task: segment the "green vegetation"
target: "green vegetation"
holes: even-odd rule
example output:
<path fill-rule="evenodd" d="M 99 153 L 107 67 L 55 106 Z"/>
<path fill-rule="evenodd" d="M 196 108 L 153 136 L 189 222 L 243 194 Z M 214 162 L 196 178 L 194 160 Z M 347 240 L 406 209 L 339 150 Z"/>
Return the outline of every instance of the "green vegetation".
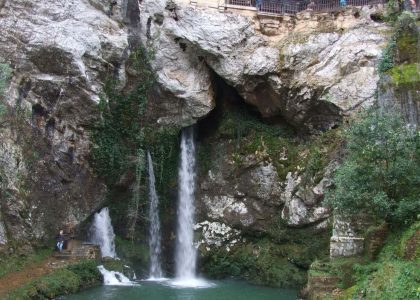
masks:
<path fill-rule="evenodd" d="M 368 253 L 361 257 L 356 257 L 340 258 L 327 261 L 322 260 L 318 260 L 313 263 L 308 274 L 310 284 L 314 285 L 312 293 L 313 298 L 320 299 L 420 299 L 420 263 L 419 259 L 420 227 L 420 222 L 416 221 L 411 227 L 403 229 L 395 229 L 387 239 L 378 257 L 374 260 L 369 260 Z M 331 293 L 334 289 L 338 289 L 335 293 Z M 333 281 L 335 287 L 330 285 Z"/>
<path fill-rule="evenodd" d="M 407 84 L 411 84 L 420 82 L 420 75 L 417 64 L 412 63 L 414 64 L 405 64 L 396 66 L 389 70 L 390 71 L 387 73 L 391 75 L 393 79 L 393 83 L 397 85 Z"/>
<path fill-rule="evenodd" d="M 204 260 L 204 270 L 211 278 L 223 278 L 232 276 L 236 278 L 241 278 L 256 284 L 265 285 L 275 287 L 291 287 L 302 286 L 306 281 L 306 272 L 288 260 L 288 254 L 282 253 L 284 249 L 280 248 L 266 240 L 263 240 L 256 243 L 248 243 L 232 249 L 230 253 L 222 249 L 213 251 L 211 255 Z"/>
<path fill-rule="evenodd" d="M 420 265 L 418 253 L 419 249 L 420 222 L 417 222 L 408 229 L 402 230 L 396 230 L 388 239 L 377 261 L 366 264 L 356 264 L 353 266 L 355 281 L 355 285 L 344 292 L 344 299 L 360 299 L 361 294 L 365 299 L 420 299 Z M 417 255 L 411 256 L 407 256 L 412 249 L 417 252 Z"/>
<path fill-rule="evenodd" d="M 11 74 L 11 70 L 9 66 L 5 64 L 1 64 L 0 62 L 0 100 L 2 99 L 6 86 L 7 82 L 10 78 Z M 7 112 L 7 109 L 5 104 L 1 101 L 0 102 L 0 122 L 2 118 Z"/>
<path fill-rule="evenodd" d="M 382 52 L 382 55 L 379 61 L 378 66 L 378 70 L 380 74 L 382 74 L 391 69 L 394 65 L 393 56 L 394 58 L 394 53 L 396 46 L 395 38 L 392 38 L 391 40 L 386 46 Z"/>
<path fill-rule="evenodd" d="M 326 203 L 331 206 L 337 211 L 344 214 L 357 214 L 361 212 L 368 212 L 375 217 L 396 223 L 410 223 L 416 218 L 420 208 L 420 203 L 417 198 L 420 193 L 420 136 L 416 130 L 407 126 L 401 116 L 395 113 L 388 113 L 376 110 L 368 110 L 359 119 L 354 121 L 345 133 L 347 141 L 347 156 L 343 164 L 339 167 L 334 176 L 335 187 L 326 194 Z"/>
<path fill-rule="evenodd" d="M 304 174 L 304 181 L 309 182 L 312 178 L 316 182 L 322 178 L 322 173 L 335 154 L 342 142 L 341 133 L 341 129 L 334 129 L 304 141 L 296 139 L 291 128 L 286 125 L 273 125 L 263 122 L 260 118 L 245 110 L 231 110 L 224 113 L 218 127 L 219 135 L 223 138 L 229 138 L 235 141 L 235 147 L 232 152 L 232 159 L 237 167 L 242 167 L 247 155 L 253 154 L 258 161 L 272 162 L 275 167 L 279 176 L 280 180 L 284 180 L 288 172 L 296 172 Z"/>
<path fill-rule="evenodd" d="M 245 236 L 246 242 L 230 247 L 230 251 L 226 251 L 223 247 L 212 251 L 202 259 L 203 268 L 204 272 L 213 278 L 223 278 L 230 277 L 241 278 L 256 284 L 287 288 L 290 287 L 301 287 L 306 283 L 307 271 L 312 261 L 316 259 L 325 259 L 328 255 L 328 251 L 329 237 L 322 232 L 318 232 L 308 229 L 291 229 L 279 224 L 277 226 L 273 226 L 273 230 L 267 234 L 262 236 L 253 236 L 249 235 Z"/>
<path fill-rule="evenodd" d="M 395 21 L 392 23 L 393 27 L 393 33 L 391 38 L 387 45 L 384 49 L 378 65 L 378 70 L 380 74 L 384 74 L 391 70 L 394 67 L 408 60 L 417 58 L 416 51 L 417 53 L 417 42 L 419 37 L 417 31 L 416 18 L 411 12 L 403 12 L 396 17 Z M 407 72 L 411 75 L 412 67 L 405 69 L 403 73 Z M 404 74 L 402 78 L 407 79 L 407 75 Z M 409 76 L 411 82 L 413 77 Z M 395 71 L 391 73 L 395 73 Z"/>
<path fill-rule="evenodd" d="M 6 296 L 5 299 L 15 300 L 16 299 L 22 300 L 29 299 L 52 299 L 58 296 L 74 293 L 82 289 L 101 284 L 102 276 L 98 270 L 96 261 L 90 260 L 86 260 L 62 269 L 58 269 L 49 274 L 35 280 L 15 290 Z"/>
<path fill-rule="evenodd" d="M 315 260 L 311 265 L 308 274 L 309 277 L 314 278 L 318 277 L 325 278 L 335 278 L 337 283 L 337 287 L 343 289 L 351 287 L 355 281 L 355 275 L 352 267 L 356 264 L 361 264 L 361 265 L 366 263 L 366 259 L 362 257 L 351 257 L 349 258 L 339 258 L 328 261 L 320 260 Z"/>
<path fill-rule="evenodd" d="M 97 174 L 105 179 L 110 191 L 108 197 L 111 203 L 111 212 L 116 220 L 123 220 L 124 236 L 134 240 L 139 222 L 146 221 L 145 212 L 147 196 L 147 163 L 146 152 L 150 151 L 152 155 L 157 179 L 157 187 L 163 208 L 168 204 L 170 188 L 176 186 L 176 174 L 178 150 L 178 128 L 162 128 L 152 127 L 148 121 L 148 101 L 155 79 L 149 65 L 150 54 L 142 47 L 131 54 L 127 64 L 129 69 L 136 74 L 136 81 L 130 91 L 121 91 L 117 80 L 109 79 L 106 84 L 99 105 L 101 118 L 92 131 L 94 146 L 92 150 L 93 163 Z M 127 181 L 122 184 L 127 191 L 121 192 L 121 181 Z"/>
<path fill-rule="evenodd" d="M 10 254 L 0 253 L 0 278 L 8 273 L 20 271 L 29 265 L 39 263 L 46 259 L 47 257 L 51 255 L 52 251 L 51 249 L 39 249 L 34 252 L 26 252 L 23 254 L 18 253 Z"/>
<path fill-rule="evenodd" d="M 93 140 L 95 144 L 92 153 L 95 168 L 98 174 L 107 179 L 108 184 L 112 185 L 130 166 L 132 162 L 129 158 L 136 155 L 138 149 L 144 148 L 144 131 L 145 113 L 151 87 L 154 81 L 153 75 L 148 66 L 147 59 L 147 54 L 143 48 L 139 48 L 138 52 L 131 55 L 129 62 L 132 66 L 133 64 L 140 73 L 141 82 L 128 93 L 121 92 L 118 87 L 119 82 L 113 79 L 108 79 L 105 85 L 104 92 L 100 100 L 99 107 L 101 114 L 100 120 L 93 130 Z"/>
<path fill-rule="evenodd" d="M 117 253 L 124 259 L 130 262 L 130 265 L 137 269 L 143 268 L 148 265 L 149 261 L 149 251 L 147 243 L 133 243 L 129 241 L 117 236 L 115 240 Z"/>

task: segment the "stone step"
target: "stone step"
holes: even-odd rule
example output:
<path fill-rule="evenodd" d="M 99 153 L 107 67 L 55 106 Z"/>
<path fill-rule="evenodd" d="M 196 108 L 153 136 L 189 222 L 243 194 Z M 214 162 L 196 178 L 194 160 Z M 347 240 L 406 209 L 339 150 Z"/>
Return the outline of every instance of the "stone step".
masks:
<path fill-rule="evenodd" d="M 70 240 L 65 243 L 66 248 L 63 251 L 54 253 L 53 256 L 58 259 L 69 259 L 73 257 L 81 258 L 94 259 L 100 259 L 100 250 L 99 246 L 89 243 L 85 243 L 81 241 L 75 240 Z"/>

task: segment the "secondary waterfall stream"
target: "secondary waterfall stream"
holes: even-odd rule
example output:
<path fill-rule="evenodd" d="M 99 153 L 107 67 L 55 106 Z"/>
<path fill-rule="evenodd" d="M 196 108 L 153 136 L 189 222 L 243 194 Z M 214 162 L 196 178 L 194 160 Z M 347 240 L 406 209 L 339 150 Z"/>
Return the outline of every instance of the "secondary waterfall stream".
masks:
<path fill-rule="evenodd" d="M 101 253 L 102 257 L 109 257 L 116 258 L 115 244 L 115 240 L 114 242 L 115 236 L 114 231 L 111 223 L 111 219 L 109 215 L 109 209 L 106 207 L 99 212 L 94 215 L 94 219 L 90 231 L 90 238 L 91 242 L 100 246 Z"/>
<path fill-rule="evenodd" d="M 149 200 L 150 204 L 149 211 L 149 217 L 150 221 L 149 234 L 150 235 L 149 240 L 150 262 L 150 271 L 149 273 L 150 279 L 157 279 L 162 278 L 163 274 L 162 273 L 160 255 L 161 257 L 161 246 L 160 223 L 158 209 L 159 200 L 157 194 L 155 186 L 155 178 L 152 158 L 149 152 L 147 153 L 148 165 L 148 174 L 149 180 L 148 184 L 149 190 Z"/>
<path fill-rule="evenodd" d="M 197 252 L 193 244 L 194 209 L 195 175 L 195 151 L 194 134 L 192 126 L 182 130 L 180 162 L 178 174 L 179 178 L 179 188 L 178 220 L 176 252 L 175 260 L 176 274 L 176 280 L 187 284 L 192 281 L 196 280 L 196 260 Z"/>

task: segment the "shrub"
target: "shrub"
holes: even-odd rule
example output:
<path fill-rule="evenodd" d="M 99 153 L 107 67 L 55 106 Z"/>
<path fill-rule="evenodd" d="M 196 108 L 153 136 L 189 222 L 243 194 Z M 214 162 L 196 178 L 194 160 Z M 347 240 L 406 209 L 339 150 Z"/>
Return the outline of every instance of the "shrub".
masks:
<path fill-rule="evenodd" d="M 150 151 L 155 165 L 157 189 L 162 199 L 161 204 L 169 203 L 165 200 L 169 194 L 168 187 L 174 186 L 173 182 L 176 177 L 178 137 L 179 128 L 155 128 L 150 126 L 147 111 L 148 101 L 151 94 L 151 89 L 156 80 L 149 65 L 150 55 L 144 48 L 140 47 L 130 55 L 127 65 L 131 73 L 136 73 L 136 81 L 129 91 L 122 91 L 117 80 L 110 78 L 106 82 L 99 106 L 101 117 L 92 130 L 93 147 L 91 152 L 96 173 L 106 181 L 110 192 L 108 197 L 112 196 L 113 190 L 119 190 L 119 199 L 121 195 L 121 186 L 117 186 L 124 174 L 128 180 L 125 184 L 131 185 L 131 196 L 127 196 L 124 208 L 124 222 L 128 237 L 133 239 L 136 233 L 136 227 L 141 219 L 145 219 L 143 209 L 146 205 L 147 182 L 146 177 L 147 167 L 146 152 Z"/>
<path fill-rule="evenodd" d="M 412 13 L 408 12 L 402 12 L 396 20 L 393 26 L 393 33 L 391 38 L 389 42 L 384 49 L 381 57 L 378 63 L 378 71 L 382 74 L 392 69 L 395 65 L 399 63 L 397 57 L 398 52 L 405 51 L 411 46 L 408 44 L 412 44 L 411 47 L 415 51 L 417 43 L 418 35 L 417 31 L 416 18 Z M 415 58 L 415 52 L 414 55 Z"/>
<path fill-rule="evenodd" d="M 363 211 L 371 214 L 376 217 L 397 223 L 409 223 L 415 219 L 420 208 L 418 197 L 420 193 L 420 166 L 419 162 L 420 138 L 418 131 L 406 125 L 402 117 L 395 113 L 388 113 L 377 110 L 369 110 L 351 124 L 345 133 L 347 141 L 347 157 L 344 162 L 335 173 L 333 181 L 336 186 L 326 194 L 326 202 L 340 213 L 345 214 L 356 214 Z"/>

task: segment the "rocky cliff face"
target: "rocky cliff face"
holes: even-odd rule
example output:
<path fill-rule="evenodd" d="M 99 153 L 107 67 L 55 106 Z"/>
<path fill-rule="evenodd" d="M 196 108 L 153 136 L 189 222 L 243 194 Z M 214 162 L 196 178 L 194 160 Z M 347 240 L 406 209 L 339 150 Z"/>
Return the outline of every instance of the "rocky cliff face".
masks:
<path fill-rule="evenodd" d="M 70 230 L 74 229 L 103 203 L 106 189 L 102 182 L 94 175 L 88 161 L 90 144 L 88 128 L 93 125 L 99 116 L 97 106 L 105 79 L 111 74 L 115 74 L 124 82 L 125 73 L 124 62 L 128 45 L 127 32 L 117 14 L 112 17 L 108 1 L 40 1 L 1 1 L 0 26 L 0 59 L 11 66 L 13 72 L 8 88 L 2 100 L 9 108 L 9 113 L 0 130 L 0 163 L 1 185 L 0 244 L 10 239 L 22 242 L 42 239 L 52 235 L 60 227 Z"/>
<path fill-rule="evenodd" d="M 121 89 L 127 88 L 137 76 L 124 66 L 131 49 L 140 40 L 152 55 L 151 65 L 156 74 L 157 82 L 150 104 L 151 119 L 161 125 L 190 125 L 206 118 L 221 103 L 216 101 L 219 95 L 215 78 L 234 90 L 241 104 L 251 104 L 264 119 L 281 119 L 298 131 L 315 132 L 336 127 L 345 115 L 371 103 L 377 86 L 376 62 L 386 37 L 386 26 L 370 20 L 370 9 L 347 9 L 335 14 L 313 14 L 305 12 L 293 17 L 274 18 L 261 16 L 251 17 L 180 5 L 173 1 L 95 0 L 46 1 L 4 0 L 0 2 L 0 59 L 11 66 L 13 72 L 3 102 L 10 110 L 5 123 L 1 123 L 0 167 L 1 183 L 0 244 L 12 239 L 23 241 L 48 237 L 60 227 L 75 228 L 104 203 L 106 188 L 93 172 L 89 160 L 91 142 L 88 129 L 99 119 L 98 102 L 106 79 L 111 76 L 119 81 Z M 212 153 L 215 165 L 201 174 L 199 194 L 200 221 L 207 222 L 204 227 L 230 231 L 229 243 L 240 238 L 240 231 L 267 232 L 274 217 L 280 217 L 287 227 L 300 228 L 307 226 L 315 230 L 325 228 L 329 212 L 320 204 L 324 188 L 329 185 L 328 176 L 335 164 L 323 163 L 315 179 L 303 178 L 305 165 L 297 163 L 279 172 L 283 160 L 307 160 L 308 152 L 302 147 L 294 154 L 285 152 L 279 157 L 264 153 L 264 139 L 259 139 L 259 146 L 251 152 L 237 153 L 233 151 L 234 137 L 221 135 L 202 142 L 219 143 L 221 153 Z M 328 147 L 320 146 L 321 152 L 328 151 Z"/>
<path fill-rule="evenodd" d="M 161 94 L 166 98 L 154 104 L 161 109 L 154 116 L 158 123 L 188 125 L 204 118 L 217 106 L 223 105 L 232 95 L 227 96 L 216 104 L 216 100 L 220 95 L 214 76 L 230 86 L 244 102 L 256 108 L 260 115 L 267 120 L 279 117 L 299 131 L 312 132 L 333 128 L 340 124 L 342 117 L 373 103 L 379 77 L 375 66 L 387 39 L 387 27 L 382 23 L 376 23 L 370 17 L 376 10 L 351 8 L 335 14 L 313 14 L 305 11 L 294 17 L 275 18 L 260 16 L 249 17 L 236 13 L 222 13 L 218 11 L 184 6 L 173 1 L 143 1 L 140 10 L 141 21 L 140 36 L 143 42 L 154 55 L 152 66 L 156 72 Z M 326 228 L 330 212 L 320 204 L 325 189 L 330 183 L 328 179 L 336 163 L 327 163 L 317 179 L 307 180 L 305 160 L 309 150 L 300 149 L 300 162 L 279 177 L 279 159 L 286 162 L 292 159 L 287 151 L 278 157 L 261 152 L 263 147 L 255 153 L 234 150 L 237 138 L 222 135 L 202 142 L 214 150 L 210 157 L 213 167 L 200 177 L 199 204 L 201 222 L 218 222 L 219 226 L 249 231 L 267 232 L 273 219 L 279 217 L 289 227 L 311 226 L 315 228 Z M 209 121 L 206 126 L 217 126 Z M 237 234 L 233 234 L 231 240 L 237 239 Z M 260 145 L 265 146 L 261 138 Z"/>
<path fill-rule="evenodd" d="M 308 142 L 303 138 L 287 138 L 256 129 L 268 119 L 273 129 L 280 120 L 292 126 L 298 132 L 314 133 L 337 127 L 345 116 L 373 103 L 379 78 L 375 67 L 387 39 L 387 26 L 373 21 L 370 17 L 376 10 L 351 8 L 335 13 L 315 14 L 305 12 L 290 17 L 245 16 L 241 14 L 184 6 L 173 1 L 145 1 L 141 3 L 139 37 L 153 54 L 152 67 L 156 71 L 161 99 L 155 102 L 154 119 L 162 125 L 189 125 L 198 122 L 200 130 L 212 127 L 213 132 L 204 137 L 199 137 L 202 165 L 197 196 L 198 215 L 196 229 L 204 270 L 214 276 L 237 274 L 255 282 L 279 286 L 298 285 L 304 282 L 304 271 L 316 257 L 328 256 L 330 211 L 321 204 L 339 155 L 340 134 L 323 139 L 319 136 Z M 236 124 L 249 122 L 248 117 L 229 120 L 229 108 L 223 107 L 234 98 L 240 103 L 251 105 L 264 120 L 243 128 Z M 211 112 L 221 108 L 222 112 L 215 119 Z M 232 93 L 221 95 L 221 91 L 231 89 Z M 236 105 L 231 111 L 240 110 Z M 223 80 L 222 88 L 218 83 Z"/>
<path fill-rule="evenodd" d="M 335 14 L 314 15 L 308 12 L 301 13 L 294 17 L 274 19 L 262 16 L 252 18 L 233 13 L 223 13 L 178 5 L 174 1 L 143 1 L 141 9 L 141 38 L 155 54 L 153 65 L 157 73 L 162 92 L 166 96 L 165 107 L 174 110 L 168 118 L 166 110 L 156 116 L 161 123 L 171 123 L 190 124 L 206 115 L 214 106 L 213 96 L 214 88 L 210 82 L 210 72 L 214 71 L 230 85 L 234 87 L 246 102 L 255 106 L 264 117 L 281 116 L 296 127 L 307 129 L 328 129 L 339 123 L 343 114 L 352 112 L 360 106 L 367 105 L 373 101 L 378 79 L 375 69 L 375 63 L 384 45 L 386 26 L 373 22 L 368 9 L 351 9 Z"/>
<path fill-rule="evenodd" d="M 418 127 L 420 124 L 420 64 L 420 28 L 413 17 L 411 17 L 408 13 L 404 13 L 398 22 L 399 32 L 394 33 L 394 42 L 390 43 L 387 49 L 388 55 L 385 59 L 391 60 L 391 64 L 382 74 L 378 90 L 379 94 L 379 102 L 380 106 L 388 110 L 394 111 L 395 109 L 400 110 L 405 117 L 408 123 Z"/>

